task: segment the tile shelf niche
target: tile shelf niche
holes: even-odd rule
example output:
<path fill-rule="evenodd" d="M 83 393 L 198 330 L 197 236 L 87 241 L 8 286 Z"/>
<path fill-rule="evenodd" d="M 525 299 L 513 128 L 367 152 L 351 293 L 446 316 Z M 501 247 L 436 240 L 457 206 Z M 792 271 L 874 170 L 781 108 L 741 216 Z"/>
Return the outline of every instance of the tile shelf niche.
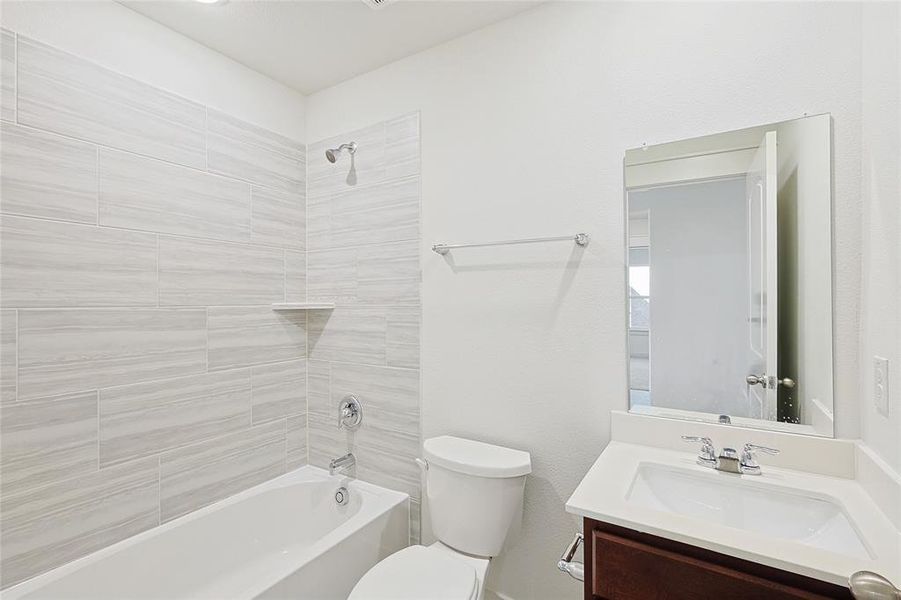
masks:
<path fill-rule="evenodd" d="M 272 310 L 277 311 L 310 310 L 331 310 L 335 308 L 335 303 L 311 302 L 293 302 L 291 303 L 273 303 L 271 306 Z"/>

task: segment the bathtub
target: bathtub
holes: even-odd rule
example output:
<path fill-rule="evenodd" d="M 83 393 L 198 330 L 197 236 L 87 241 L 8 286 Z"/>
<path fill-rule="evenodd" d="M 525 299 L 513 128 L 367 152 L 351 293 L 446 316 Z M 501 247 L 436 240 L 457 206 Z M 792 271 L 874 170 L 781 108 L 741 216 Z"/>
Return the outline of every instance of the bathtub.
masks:
<path fill-rule="evenodd" d="M 186 598 L 326 600 L 345 599 L 361 576 L 381 559 L 409 544 L 409 496 L 363 482 L 330 476 L 322 470 L 307 465 L 249 490 L 130 538 L 5 590 L 1 599 L 108 600 L 142 599 L 165 600 Z M 335 502 L 334 493 L 342 483 L 350 489 L 350 501 L 342 507 Z"/>

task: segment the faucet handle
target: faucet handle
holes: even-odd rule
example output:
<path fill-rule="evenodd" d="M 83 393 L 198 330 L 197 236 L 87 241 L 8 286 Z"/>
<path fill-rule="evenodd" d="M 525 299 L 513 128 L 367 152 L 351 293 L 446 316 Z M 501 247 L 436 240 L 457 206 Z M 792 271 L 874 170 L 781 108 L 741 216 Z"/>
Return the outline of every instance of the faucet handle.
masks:
<path fill-rule="evenodd" d="M 358 398 L 353 394 L 349 394 L 344 397 L 339 405 L 338 410 L 337 426 L 339 429 L 344 428 L 351 430 L 358 428 L 362 421 L 362 406 Z"/>
<path fill-rule="evenodd" d="M 700 443 L 701 447 L 698 457 L 698 463 L 708 467 L 716 463 L 716 452 L 712 441 L 709 437 L 701 436 L 687 436 L 683 435 L 682 438 L 685 442 Z"/>
<path fill-rule="evenodd" d="M 743 474 L 759 475 L 761 472 L 761 468 L 754 455 L 759 452 L 771 455 L 779 454 L 780 450 L 777 449 L 750 443 L 746 443 L 743 448 L 740 461 L 740 468 Z"/>
<path fill-rule="evenodd" d="M 775 455 L 780 453 L 780 449 L 777 449 L 750 443 L 746 443 L 743 448 L 744 452 L 747 452 L 752 454 L 755 452 L 761 452 L 766 454 Z"/>

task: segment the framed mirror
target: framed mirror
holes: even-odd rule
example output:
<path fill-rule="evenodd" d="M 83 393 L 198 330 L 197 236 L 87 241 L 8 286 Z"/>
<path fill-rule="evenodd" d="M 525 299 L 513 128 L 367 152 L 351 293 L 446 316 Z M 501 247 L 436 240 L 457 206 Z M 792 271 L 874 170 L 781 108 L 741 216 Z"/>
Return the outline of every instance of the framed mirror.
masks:
<path fill-rule="evenodd" d="M 832 247 L 831 116 L 820 115 L 626 151 L 625 160 L 628 358 L 630 411 L 666 417 L 700 420 L 826 436 L 833 436 Z"/>

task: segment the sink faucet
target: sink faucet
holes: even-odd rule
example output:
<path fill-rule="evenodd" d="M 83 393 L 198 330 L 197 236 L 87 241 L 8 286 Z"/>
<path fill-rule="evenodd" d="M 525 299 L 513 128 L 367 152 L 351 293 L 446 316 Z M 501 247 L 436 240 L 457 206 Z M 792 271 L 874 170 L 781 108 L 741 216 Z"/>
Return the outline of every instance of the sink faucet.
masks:
<path fill-rule="evenodd" d="M 695 443 L 701 443 L 701 448 L 696 462 L 702 466 L 730 473 L 752 475 L 760 475 L 762 471 L 760 466 L 756 459 L 756 453 L 761 452 L 772 455 L 778 454 L 780 450 L 749 443 L 745 444 L 740 455 L 734 448 L 724 447 L 718 455 L 711 439 L 707 437 L 691 436 L 681 436 L 684 441 Z"/>
<path fill-rule="evenodd" d="M 336 473 L 340 473 L 356 465 L 356 460 L 352 452 L 330 461 L 329 466 L 329 475 L 333 477 Z"/>

